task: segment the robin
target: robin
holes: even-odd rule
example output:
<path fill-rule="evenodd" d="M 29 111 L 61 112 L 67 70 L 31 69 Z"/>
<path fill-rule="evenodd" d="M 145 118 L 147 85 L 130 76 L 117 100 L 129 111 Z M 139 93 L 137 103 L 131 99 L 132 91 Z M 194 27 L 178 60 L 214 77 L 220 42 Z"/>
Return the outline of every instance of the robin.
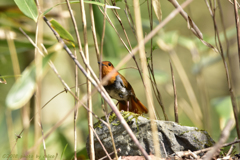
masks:
<path fill-rule="evenodd" d="M 110 79 L 108 81 L 104 86 L 104 87 L 110 96 L 112 98 L 117 100 L 119 105 L 119 110 L 121 110 L 133 112 L 139 114 L 148 113 L 148 109 L 141 103 L 135 95 L 134 91 L 132 87 L 128 81 L 117 71 L 115 71 L 112 75 Z M 101 66 L 102 64 L 102 78 L 103 78 L 113 70 L 114 70 L 114 67 L 112 63 L 108 61 L 102 61 Z M 98 62 L 99 64 L 101 63 L 99 62 Z"/>

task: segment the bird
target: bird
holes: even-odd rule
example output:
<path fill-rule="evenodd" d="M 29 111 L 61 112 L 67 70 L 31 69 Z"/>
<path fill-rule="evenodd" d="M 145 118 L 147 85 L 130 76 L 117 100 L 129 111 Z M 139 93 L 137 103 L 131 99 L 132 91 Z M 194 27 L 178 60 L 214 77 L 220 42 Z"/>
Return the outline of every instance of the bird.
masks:
<path fill-rule="evenodd" d="M 115 69 L 112 63 L 108 61 L 103 61 L 100 63 L 101 62 L 97 62 L 102 66 L 101 73 L 102 78 L 103 78 L 108 75 L 112 70 L 113 72 L 113 73 L 107 83 L 103 85 L 110 97 L 117 100 L 119 105 L 119 110 L 122 111 L 120 110 L 128 111 L 139 114 L 148 113 L 148 109 L 144 106 L 136 96 L 132 87 L 130 83 L 126 80 L 124 76 L 123 76 L 116 70 Z"/>

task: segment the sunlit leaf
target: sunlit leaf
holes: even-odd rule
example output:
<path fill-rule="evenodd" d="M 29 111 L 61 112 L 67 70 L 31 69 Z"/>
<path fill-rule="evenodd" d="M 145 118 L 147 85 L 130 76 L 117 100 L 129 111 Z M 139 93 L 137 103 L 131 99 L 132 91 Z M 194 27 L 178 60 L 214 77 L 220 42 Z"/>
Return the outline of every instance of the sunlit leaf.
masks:
<path fill-rule="evenodd" d="M 154 10 L 155 13 L 160 23 L 162 20 L 162 12 L 161 7 L 160 0 L 153 0 L 152 3 Z"/>
<path fill-rule="evenodd" d="M 32 19 L 36 22 L 37 22 L 38 12 L 36 5 L 34 0 L 14 0 L 19 9 L 27 16 Z"/>
<path fill-rule="evenodd" d="M 36 68 L 35 63 L 31 63 L 23 72 L 21 77 L 15 82 L 10 90 L 7 95 L 6 100 L 6 106 L 9 108 L 13 110 L 18 109 L 24 106 L 30 99 L 35 91 L 36 85 L 36 77 L 35 79 L 36 73 Z M 53 54 L 52 52 L 45 57 L 44 56 L 42 63 L 42 68 L 43 72 L 46 71 L 47 62 L 49 61 Z"/>
<path fill-rule="evenodd" d="M 50 20 L 51 25 L 60 36 L 61 38 L 70 43 L 71 43 L 71 45 L 75 47 L 74 39 L 73 38 L 71 34 L 56 21 L 57 20 L 51 19 L 53 20 Z"/>

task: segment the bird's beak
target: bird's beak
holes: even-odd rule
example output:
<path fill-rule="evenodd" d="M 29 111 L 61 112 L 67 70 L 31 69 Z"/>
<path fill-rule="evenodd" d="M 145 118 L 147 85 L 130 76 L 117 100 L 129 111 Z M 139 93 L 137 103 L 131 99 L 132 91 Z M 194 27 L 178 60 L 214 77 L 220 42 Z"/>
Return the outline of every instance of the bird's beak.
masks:
<path fill-rule="evenodd" d="M 99 62 L 97 63 L 102 65 L 103 66 L 107 66 L 104 64 Z"/>

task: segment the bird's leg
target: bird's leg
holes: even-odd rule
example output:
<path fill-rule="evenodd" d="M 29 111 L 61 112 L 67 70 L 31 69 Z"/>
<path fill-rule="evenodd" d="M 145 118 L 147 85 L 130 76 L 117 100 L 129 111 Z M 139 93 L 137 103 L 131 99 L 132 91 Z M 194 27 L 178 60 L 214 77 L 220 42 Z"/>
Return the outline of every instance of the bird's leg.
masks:
<path fill-rule="evenodd" d="M 130 97 L 129 100 L 127 102 L 127 111 L 131 111 L 130 110 L 132 111 L 132 102 Z"/>
<path fill-rule="evenodd" d="M 130 105 L 130 101 L 129 100 L 125 103 L 127 103 L 127 111 L 129 112 Z"/>

